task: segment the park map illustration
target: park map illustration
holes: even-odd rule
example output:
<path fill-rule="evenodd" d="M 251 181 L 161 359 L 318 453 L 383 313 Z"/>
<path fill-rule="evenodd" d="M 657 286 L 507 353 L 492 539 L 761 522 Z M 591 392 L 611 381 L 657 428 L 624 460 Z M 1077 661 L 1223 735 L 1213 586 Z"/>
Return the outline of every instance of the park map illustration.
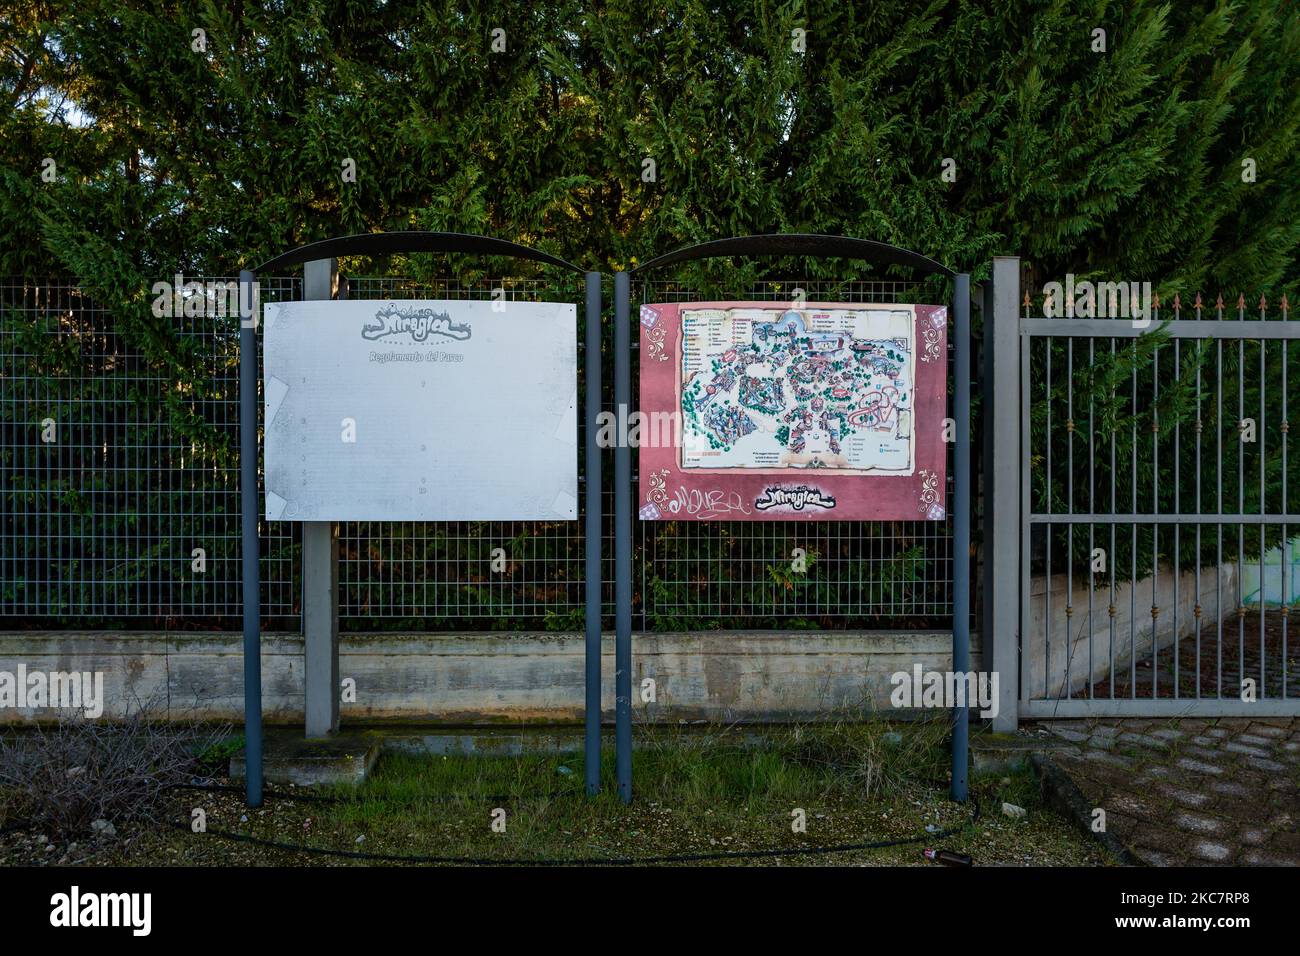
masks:
<path fill-rule="evenodd" d="M 913 437 L 915 362 L 915 313 L 910 305 L 880 309 L 833 309 L 683 308 L 681 315 L 681 365 L 677 378 L 681 431 L 680 467 L 684 470 L 774 472 L 790 469 L 826 469 L 837 474 L 912 474 L 915 464 Z"/>

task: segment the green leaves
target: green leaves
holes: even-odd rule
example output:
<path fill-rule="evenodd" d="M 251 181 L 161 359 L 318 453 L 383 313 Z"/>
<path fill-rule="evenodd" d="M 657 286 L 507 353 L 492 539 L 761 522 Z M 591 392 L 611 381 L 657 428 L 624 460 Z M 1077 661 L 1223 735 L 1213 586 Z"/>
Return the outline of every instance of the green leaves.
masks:
<path fill-rule="evenodd" d="M 149 314 L 148 284 L 159 277 L 231 274 L 299 244 L 351 232 L 416 228 L 484 233 L 537 246 L 590 269 L 623 267 L 690 242 L 764 231 L 826 232 L 889 241 L 975 273 L 994 255 L 1021 255 L 1028 292 L 1066 276 L 1153 282 L 1162 294 L 1295 295 L 1300 245 L 1300 15 L 1287 0 L 1028 2 L 847 3 L 665 0 L 664 4 L 435 0 L 420 5 L 250 1 L 238 5 L 74 0 L 54 6 L 18 0 L 0 21 L 0 273 L 37 281 L 66 276 L 111 313 L 114 350 L 139 357 L 144 373 L 207 392 L 109 395 L 127 428 L 129 403 L 149 406 L 142 418 L 222 475 L 233 462 L 228 422 L 217 420 L 229 393 L 225 355 L 197 354 L 199 338 Z M 1136 406 L 1127 383 L 1154 363 L 1154 337 L 1076 371 L 1075 408 L 1094 401 L 1096 441 L 1116 430 L 1120 450 L 1155 417 L 1161 442 L 1180 421 L 1184 440 L 1196 417 L 1185 385 L 1205 359 L 1183 345 L 1183 384 L 1169 385 L 1168 342 L 1159 404 Z M 677 272 L 702 296 L 727 297 L 772 276 L 842 281 L 862 274 L 842 262 L 699 262 Z M 401 275 L 421 282 L 499 274 L 500 264 L 415 257 L 343 264 L 347 273 Z M 30 375 L 78 369 L 73 339 L 47 335 Z M 1051 436 L 1058 455 L 1083 437 L 1081 415 L 1078 433 Z M 110 387 L 87 375 L 74 398 Z M 1096 28 L 1106 30 L 1106 52 L 1092 50 Z M 56 181 L 41 179 L 43 160 L 56 162 Z M 205 30 L 206 50 L 193 50 L 193 29 Z M 1256 181 L 1243 182 L 1243 160 L 1256 164 Z M 758 570 L 761 601 L 776 591 Z M 355 162 L 355 183 L 342 177 L 344 160 Z M 1268 422 L 1281 420 L 1269 393 Z M 939 178 L 949 158 L 957 178 Z"/>
<path fill-rule="evenodd" d="M 143 273 L 229 273 L 300 243 L 350 231 L 427 227 L 477 231 L 533 243 L 590 267 L 613 267 L 694 240 L 775 229 L 854 234 L 909 246 L 960 268 L 976 268 L 992 254 L 1021 254 L 1036 281 L 1093 271 L 1251 289 L 1295 281 L 1300 234 L 1300 162 L 1292 147 L 1300 120 L 1300 17 L 1282 0 L 1253 3 L 1018 3 L 993 12 L 980 3 L 759 5 L 750 0 L 676 0 L 650 9 L 639 3 L 482 4 L 440 0 L 414 11 L 387 5 L 250 3 L 238 9 L 75 0 L 46 22 L 33 3 L 0 26 L 8 57 L 0 74 L 7 109 L 0 117 L 0 218 L 9 236 L 0 273 L 82 275 L 87 255 L 125 256 Z M 113 248 L 79 252 L 88 237 L 30 215 L 34 207 L 110 242 Z M 39 160 L 49 155 L 64 173 L 57 189 L 39 181 Z M 81 110 L 76 122 L 46 118 L 61 100 Z M 1241 160 L 1250 155 L 1259 166 L 1257 182 L 1241 182 Z M 356 161 L 356 183 L 339 176 L 345 157 Z M 956 162 L 956 181 L 939 180 L 944 158 Z M 206 51 L 191 49 L 194 26 L 206 30 Z M 1106 52 L 1092 50 L 1097 28 L 1106 30 Z M 641 178 L 646 157 L 656 162 L 653 182 Z M 504 50 L 493 51 L 493 30 L 503 30 Z"/>

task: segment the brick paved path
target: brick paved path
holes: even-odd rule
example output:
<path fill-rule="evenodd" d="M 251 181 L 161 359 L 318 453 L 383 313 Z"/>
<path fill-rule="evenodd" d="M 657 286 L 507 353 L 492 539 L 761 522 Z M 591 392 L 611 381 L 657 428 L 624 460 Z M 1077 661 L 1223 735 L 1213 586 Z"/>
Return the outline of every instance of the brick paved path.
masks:
<path fill-rule="evenodd" d="M 1152 865 L 1300 865 L 1300 719 L 1245 719 L 1241 718 L 1146 720 L 1121 718 L 1046 722 L 1038 726 L 1075 746 L 1051 756 L 1071 777 L 1092 806 L 1105 809 L 1108 830 L 1123 841 L 1139 859 Z"/>

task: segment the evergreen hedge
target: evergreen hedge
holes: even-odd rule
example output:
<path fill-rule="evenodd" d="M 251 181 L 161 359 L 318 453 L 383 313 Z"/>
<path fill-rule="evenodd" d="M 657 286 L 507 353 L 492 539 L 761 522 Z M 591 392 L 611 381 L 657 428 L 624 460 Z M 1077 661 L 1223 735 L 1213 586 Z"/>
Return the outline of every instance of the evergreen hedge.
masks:
<path fill-rule="evenodd" d="M 179 396 L 188 387 L 218 399 L 209 356 L 171 322 L 149 314 L 151 282 L 174 275 L 228 275 L 300 243 L 352 232 L 416 228 L 485 233 L 534 245 L 591 268 L 615 270 L 692 241 L 759 232 L 818 232 L 859 236 L 913 248 L 977 278 L 992 255 L 1022 256 L 1026 290 L 1065 277 L 1153 281 L 1166 304 L 1174 294 L 1277 299 L 1300 278 L 1300 159 L 1294 147 L 1300 119 L 1300 15 L 1289 0 L 1230 2 L 786 2 L 667 0 L 663 3 L 432 2 L 413 8 L 376 2 L 14 2 L 0 16 L 0 228 L 0 274 L 37 284 L 57 275 L 76 283 L 113 317 L 112 334 L 160 380 L 177 384 L 165 399 L 103 382 L 84 364 L 81 385 L 62 375 L 70 343 L 57 336 L 31 336 L 29 314 L 6 313 L 4 333 L 37 352 L 24 371 L 71 389 L 124 388 L 123 400 L 146 404 L 149 426 L 189 437 L 214 469 L 229 466 L 229 433 Z M 1177 390 L 1118 407 L 1112 399 L 1129 368 L 1124 357 L 1075 376 L 1074 400 L 1113 410 L 1105 424 L 1121 436 L 1157 417 L 1165 439 L 1196 422 L 1196 403 Z M 743 292 L 767 277 L 843 278 L 854 264 L 719 263 L 682 274 L 695 289 Z M 344 262 L 346 272 L 477 281 L 504 264 L 413 259 Z M 1273 387 L 1246 400 L 1280 423 L 1280 394 Z M 1134 351 L 1135 367 L 1148 376 L 1158 335 Z M 34 489 L 7 488 L 10 511 L 32 506 Z M 33 427 L 34 408 L 12 412 L 6 431 Z M 1281 464 L 1265 462 L 1266 484 L 1281 482 Z M 911 576 L 916 556 L 904 545 L 897 556 Z M 1034 422 L 1045 423 L 1047 397 L 1035 401 Z M 342 179 L 344 160 L 355 161 L 356 183 Z M 39 489 L 62 500 L 73 491 Z"/>

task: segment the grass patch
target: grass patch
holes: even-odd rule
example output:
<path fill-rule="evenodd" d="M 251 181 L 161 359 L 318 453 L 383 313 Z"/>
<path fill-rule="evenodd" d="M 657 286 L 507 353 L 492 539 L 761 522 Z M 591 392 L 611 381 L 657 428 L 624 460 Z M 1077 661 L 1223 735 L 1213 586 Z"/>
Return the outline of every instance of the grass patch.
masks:
<path fill-rule="evenodd" d="M 373 854 L 507 861 L 635 860 L 684 854 L 754 853 L 912 839 L 919 842 L 827 854 L 696 861 L 701 865 L 923 864 L 922 847 L 936 845 L 972 855 L 978 863 L 1104 863 L 1100 850 L 1039 802 L 1033 775 L 974 781 L 974 792 L 983 805 L 984 817 L 971 826 L 971 809 L 947 799 L 947 729 L 945 721 L 898 724 L 870 721 L 778 729 L 640 730 L 634 760 L 635 802 L 626 806 L 616 798 L 612 754 L 602 769 L 603 792 L 593 800 L 584 797 L 582 755 L 440 756 L 385 752 L 363 786 L 317 793 L 328 802 L 269 800 L 262 809 L 248 811 L 238 794 L 191 791 L 176 793 L 171 826 L 136 828 L 125 845 L 98 847 L 89 855 L 63 854 L 51 862 L 177 863 L 207 865 L 372 863 L 236 842 L 216 835 L 218 830 L 281 843 Z M 1002 818 L 998 809 L 1003 798 L 1031 811 L 1024 822 Z M 204 810 L 209 833 L 190 833 L 188 823 L 195 808 Z"/>

